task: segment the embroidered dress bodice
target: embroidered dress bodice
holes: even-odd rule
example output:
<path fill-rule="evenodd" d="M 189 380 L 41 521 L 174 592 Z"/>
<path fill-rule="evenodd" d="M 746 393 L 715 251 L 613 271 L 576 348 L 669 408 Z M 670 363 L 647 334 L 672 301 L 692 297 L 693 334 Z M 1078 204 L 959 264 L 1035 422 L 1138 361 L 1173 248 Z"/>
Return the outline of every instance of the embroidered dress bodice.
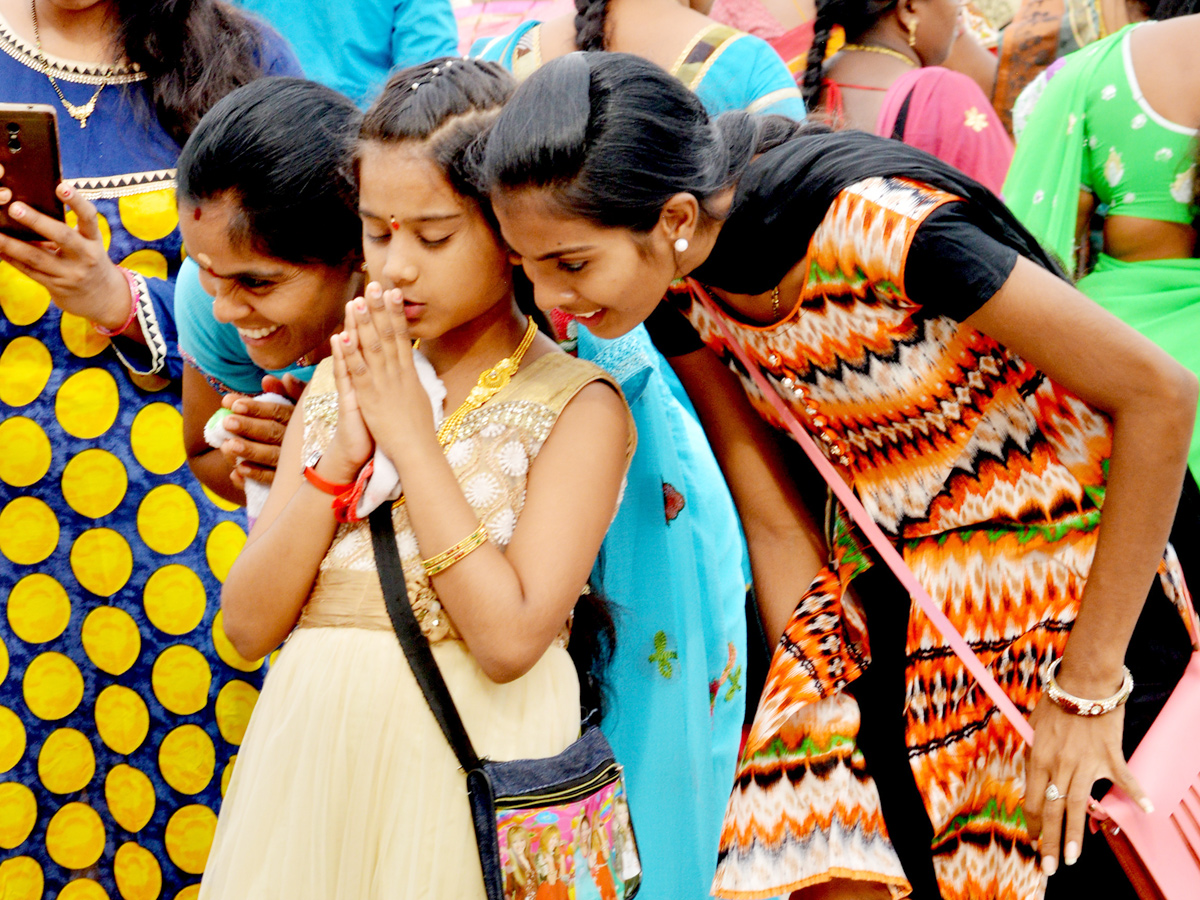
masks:
<path fill-rule="evenodd" d="M 524 504 L 528 470 L 563 409 L 579 390 L 594 380 L 611 381 L 598 367 L 561 353 L 550 353 L 529 363 L 489 402 L 465 416 L 455 440 L 443 449 L 466 497 L 487 530 L 489 540 L 503 550 L 511 539 Z M 374 560 L 368 521 L 340 524 L 296 628 L 343 627 L 391 631 Z M 431 642 L 462 639 L 440 602 L 421 561 L 442 548 L 420 548 L 405 503 L 393 507 L 393 520 L 410 600 L 423 632 Z M 319 365 L 305 399 L 305 456 L 328 446 L 337 422 L 337 397 L 330 360 Z M 565 624 L 558 641 L 565 647 L 570 628 Z"/>

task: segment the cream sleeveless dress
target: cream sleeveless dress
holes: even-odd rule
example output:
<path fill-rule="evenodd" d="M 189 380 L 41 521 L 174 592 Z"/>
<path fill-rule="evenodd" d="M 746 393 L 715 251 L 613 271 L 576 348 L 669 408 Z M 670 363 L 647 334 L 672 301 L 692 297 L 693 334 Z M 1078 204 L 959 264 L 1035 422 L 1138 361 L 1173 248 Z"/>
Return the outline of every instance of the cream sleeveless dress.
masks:
<path fill-rule="evenodd" d="M 300 619 L 272 667 L 251 720 L 228 787 L 199 896 L 203 900 L 424 900 L 482 900 L 485 895 L 462 773 L 415 680 L 389 623 L 374 563 L 368 522 L 339 526 Z M 477 751 L 494 759 L 538 758 L 558 754 L 577 738 L 581 727 L 577 674 L 565 648 L 567 627 L 528 673 L 509 684 L 495 684 L 483 673 L 442 608 L 420 563 L 421 554 L 404 504 L 394 508 L 393 519 L 411 601 Z M 502 549 L 509 542 L 523 505 L 528 468 L 569 400 L 590 382 L 611 379 L 596 366 L 555 351 L 528 363 L 493 400 L 468 415 L 446 454 L 471 505 L 486 524 L 490 539 Z M 337 396 L 328 359 L 318 367 L 305 399 L 305 457 L 331 440 L 337 416 Z"/>

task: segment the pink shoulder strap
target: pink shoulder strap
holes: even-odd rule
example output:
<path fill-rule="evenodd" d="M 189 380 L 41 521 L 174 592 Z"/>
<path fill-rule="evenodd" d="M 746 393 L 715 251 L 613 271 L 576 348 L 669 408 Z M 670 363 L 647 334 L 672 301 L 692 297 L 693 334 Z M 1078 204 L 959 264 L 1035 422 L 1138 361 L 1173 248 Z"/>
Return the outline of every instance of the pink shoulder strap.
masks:
<path fill-rule="evenodd" d="M 837 473 L 803 426 L 773 388 L 730 331 L 721 312 L 706 293 L 697 286 L 695 293 L 710 309 L 724 336 L 728 346 L 738 358 L 768 402 L 772 405 L 808 457 L 821 474 L 852 518 L 922 611 L 942 634 L 948 644 L 1004 716 L 1027 743 L 1033 744 L 1033 728 L 996 681 L 983 663 L 921 584 L 890 541 L 867 512 L 850 487 Z"/>

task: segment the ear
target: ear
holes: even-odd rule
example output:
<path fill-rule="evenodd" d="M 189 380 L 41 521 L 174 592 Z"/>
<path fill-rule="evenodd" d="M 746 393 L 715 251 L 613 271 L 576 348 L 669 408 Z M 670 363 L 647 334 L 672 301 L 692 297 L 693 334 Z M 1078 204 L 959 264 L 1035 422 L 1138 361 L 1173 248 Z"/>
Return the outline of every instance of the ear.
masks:
<path fill-rule="evenodd" d="M 670 245 L 680 238 L 692 241 L 700 223 L 700 207 L 695 195 L 684 192 L 671 196 L 663 205 L 656 230 L 660 232 Z"/>

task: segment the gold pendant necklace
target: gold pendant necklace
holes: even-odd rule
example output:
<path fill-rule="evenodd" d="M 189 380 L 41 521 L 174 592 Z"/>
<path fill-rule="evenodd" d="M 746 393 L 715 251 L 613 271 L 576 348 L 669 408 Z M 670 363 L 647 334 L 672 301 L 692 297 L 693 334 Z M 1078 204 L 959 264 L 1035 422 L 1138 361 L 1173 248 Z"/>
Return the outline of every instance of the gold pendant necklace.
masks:
<path fill-rule="evenodd" d="M 463 420 L 467 414 L 480 407 L 506 386 L 518 369 L 522 360 L 532 343 L 538 331 L 536 322 L 530 317 L 524 336 L 513 353 L 482 373 L 462 404 L 448 417 L 444 420 L 438 430 L 437 437 L 440 444 L 445 447 L 454 441 Z M 419 345 L 419 340 L 414 348 Z"/>
<path fill-rule="evenodd" d="M 36 46 L 40 60 L 44 66 L 46 75 L 57 95 L 71 117 L 79 121 L 81 129 L 86 128 L 88 118 L 94 111 L 100 94 L 108 84 L 108 75 L 104 76 L 103 80 L 94 93 L 86 103 L 78 106 L 69 102 L 61 90 L 55 78 L 50 74 L 51 70 L 49 62 L 42 49 L 36 7 L 36 0 L 31 0 L 31 9 L 34 33 Z"/>
<path fill-rule="evenodd" d="M 905 63 L 910 67 L 918 67 L 917 63 L 909 57 L 902 53 L 893 49 L 877 45 L 870 45 L 847 43 L 842 46 L 841 51 L 856 51 L 876 53 L 893 57 L 900 60 Z"/>

